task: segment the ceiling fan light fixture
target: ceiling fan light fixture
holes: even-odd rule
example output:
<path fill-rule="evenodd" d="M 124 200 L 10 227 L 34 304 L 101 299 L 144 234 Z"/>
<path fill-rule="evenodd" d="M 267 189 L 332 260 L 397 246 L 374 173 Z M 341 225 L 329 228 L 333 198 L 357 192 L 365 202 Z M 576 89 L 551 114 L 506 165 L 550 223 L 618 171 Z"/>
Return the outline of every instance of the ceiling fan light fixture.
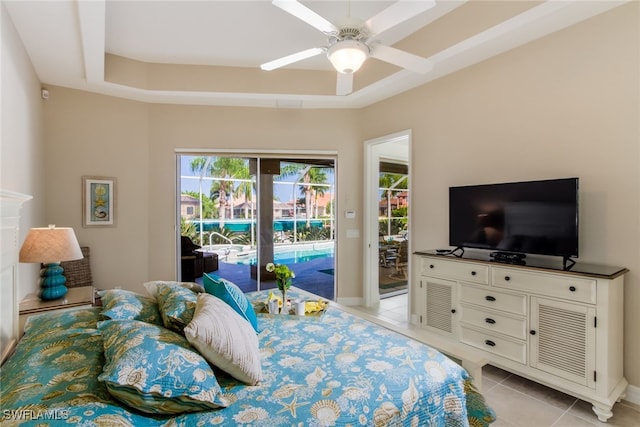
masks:
<path fill-rule="evenodd" d="M 351 74 L 357 71 L 362 65 L 369 55 L 370 51 L 367 45 L 361 42 L 354 40 L 344 40 L 336 43 L 327 50 L 327 57 L 338 72 L 345 74 Z"/>

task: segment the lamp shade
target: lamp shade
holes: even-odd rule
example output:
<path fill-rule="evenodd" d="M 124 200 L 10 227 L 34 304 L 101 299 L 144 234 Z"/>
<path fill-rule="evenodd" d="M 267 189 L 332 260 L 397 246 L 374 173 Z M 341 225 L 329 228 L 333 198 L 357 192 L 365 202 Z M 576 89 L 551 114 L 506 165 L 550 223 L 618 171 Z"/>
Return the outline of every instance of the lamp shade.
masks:
<path fill-rule="evenodd" d="M 338 72 L 345 74 L 350 74 L 356 72 L 362 65 L 367 58 L 370 52 L 368 47 L 363 43 L 353 40 L 343 40 L 331 46 L 327 52 L 327 57 Z"/>
<path fill-rule="evenodd" d="M 28 263 L 30 262 L 47 264 L 80 259 L 84 258 L 82 252 L 74 232 L 72 228 L 56 228 L 53 224 L 46 228 L 32 228 L 27 235 L 19 253 L 19 261 Z"/>

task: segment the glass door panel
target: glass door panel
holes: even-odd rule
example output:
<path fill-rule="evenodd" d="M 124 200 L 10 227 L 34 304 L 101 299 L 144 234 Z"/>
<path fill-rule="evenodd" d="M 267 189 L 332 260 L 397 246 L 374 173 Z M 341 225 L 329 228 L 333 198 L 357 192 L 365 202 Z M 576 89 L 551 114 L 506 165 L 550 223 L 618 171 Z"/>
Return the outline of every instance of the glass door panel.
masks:
<path fill-rule="evenodd" d="M 380 298 L 386 298 L 407 292 L 408 278 L 408 264 L 409 260 L 408 247 L 408 171 L 406 165 L 381 162 L 380 167 L 378 196 L 379 200 L 378 214 L 379 222 L 379 290 Z"/>
<path fill-rule="evenodd" d="M 229 280 L 235 283 L 245 292 L 258 290 L 257 277 L 251 273 L 251 257 L 255 257 L 255 252 L 258 233 L 256 219 L 256 174 L 251 169 L 251 163 L 255 164 L 256 158 L 201 155 L 179 155 L 180 179 L 180 230 L 181 242 L 185 242 L 185 237 L 192 241 L 195 249 L 190 250 L 181 243 L 180 280 L 201 282 L 204 273 L 215 275 Z M 214 262 L 207 263 L 207 258 L 215 258 Z"/>
<path fill-rule="evenodd" d="M 181 280 L 201 282 L 204 272 L 235 282 L 244 292 L 277 287 L 274 278 L 265 268 L 268 262 L 287 264 L 296 274 L 293 285 L 330 299 L 335 298 L 334 261 L 335 243 L 334 232 L 335 226 L 333 210 L 335 195 L 334 183 L 335 159 L 310 159 L 218 156 L 209 154 L 201 156 L 184 154 L 177 157 L 180 188 L 180 237 L 183 242 L 186 237 L 199 247 L 192 250 L 182 247 L 179 266 Z M 207 257 L 217 258 L 215 267 Z M 197 263 L 193 274 L 192 262 Z M 200 262 L 204 268 L 198 269 Z"/>

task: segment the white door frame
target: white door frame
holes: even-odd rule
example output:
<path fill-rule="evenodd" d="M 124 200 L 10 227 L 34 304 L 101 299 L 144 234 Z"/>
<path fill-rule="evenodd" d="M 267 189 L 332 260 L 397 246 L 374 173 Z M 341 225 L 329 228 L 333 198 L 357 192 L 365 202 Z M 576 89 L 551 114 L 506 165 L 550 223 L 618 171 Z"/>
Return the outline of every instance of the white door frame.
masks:
<path fill-rule="evenodd" d="M 408 235 L 411 236 L 411 204 L 410 200 L 411 172 L 410 158 L 411 148 L 411 130 L 406 130 L 365 141 L 364 190 L 364 275 L 363 293 L 365 306 L 370 307 L 378 304 L 380 299 L 378 270 L 379 256 L 378 208 L 379 168 L 382 144 L 395 141 L 406 140 L 408 144 L 407 158 L 409 170 L 409 207 L 408 214 L 409 222 Z M 410 265 L 407 269 L 409 273 L 408 283 L 411 283 L 411 270 Z M 409 252 L 411 245 L 411 239 L 408 243 Z"/>

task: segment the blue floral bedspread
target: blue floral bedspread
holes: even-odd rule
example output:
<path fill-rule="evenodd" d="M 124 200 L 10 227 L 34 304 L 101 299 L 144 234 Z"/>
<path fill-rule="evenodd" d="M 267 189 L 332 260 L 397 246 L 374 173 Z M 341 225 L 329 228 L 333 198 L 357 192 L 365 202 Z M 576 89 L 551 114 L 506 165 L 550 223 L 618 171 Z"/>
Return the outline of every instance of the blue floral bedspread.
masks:
<path fill-rule="evenodd" d="M 100 319 L 100 308 L 49 313 L 29 319 L 27 330 L 15 353 L 0 369 L 0 403 L 2 425 L 155 426 L 194 426 L 198 425 L 249 426 L 485 426 L 495 420 L 495 415 L 474 387 L 465 370 L 437 351 L 425 345 L 330 306 L 321 318 L 259 315 L 259 337 L 263 374 L 263 381 L 256 386 L 247 386 L 216 370 L 216 375 L 226 397 L 233 403 L 226 408 L 172 416 L 151 416 L 127 407 L 115 400 L 97 378 L 104 364 L 103 341 L 96 324 Z M 266 298 L 265 291 L 249 294 L 254 301 Z"/>

